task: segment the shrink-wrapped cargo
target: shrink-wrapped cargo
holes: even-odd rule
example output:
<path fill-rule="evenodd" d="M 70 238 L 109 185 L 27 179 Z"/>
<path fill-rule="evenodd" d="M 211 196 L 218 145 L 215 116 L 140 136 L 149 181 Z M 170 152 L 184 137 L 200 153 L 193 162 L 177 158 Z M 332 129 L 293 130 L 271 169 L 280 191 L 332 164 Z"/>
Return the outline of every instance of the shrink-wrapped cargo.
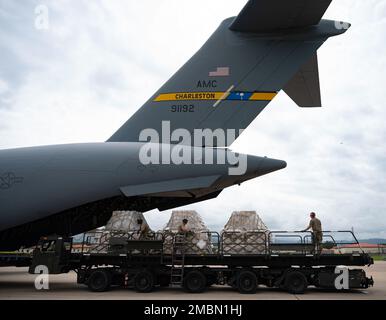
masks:
<path fill-rule="evenodd" d="M 135 211 L 115 211 L 102 232 L 100 231 L 94 235 L 94 242 L 89 251 L 104 253 L 112 250 L 117 252 L 117 247 L 123 254 L 126 250 L 126 244 L 128 240 L 137 240 L 146 238 L 142 232 L 141 234 L 141 228 L 146 230 L 146 235 L 151 236 L 151 230 L 143 214 L 143 213 Z M 142 220 L 142 226 L 138 224 L 138 220 Z"/>
<path fill-rule="evenodd" d="M 163 229 L 165 239 L 164 242 L 164 253 L 171 254 L 173 249 L 173 240 L 175 235 L 179 233 L 179 228 L 182 224 L 184 219 L 188 220 L 187 227 L 191 232 L 186 233 L 185 248 L 185 254 L 207 254 L 212 253 L 211 239 L 209 230 L 204 223 L 201 218 L 199 214 L 195 211 L 173 211 L 169 221 Z"/>
<path fill-rule="evenodd" d="M 106 231 L 132 233 L 140 231 L 140 226 L 137 221 L 142 219 L 143 223 L 142 224 L 148 227 L 149 226 L 143 214 L 143 213 L 135 211 L 115 211 L 112 215 L 105 228 Z"/>
<path fill-rule="evenodd" d="M 264 223 L 255 211 L 240 211 L 236 212 L 233 212 L 230 218 L 222 231 L 223 251 L 224 254 L 265 254 L 266 252 L 268 236 L 269 231 Z"/>

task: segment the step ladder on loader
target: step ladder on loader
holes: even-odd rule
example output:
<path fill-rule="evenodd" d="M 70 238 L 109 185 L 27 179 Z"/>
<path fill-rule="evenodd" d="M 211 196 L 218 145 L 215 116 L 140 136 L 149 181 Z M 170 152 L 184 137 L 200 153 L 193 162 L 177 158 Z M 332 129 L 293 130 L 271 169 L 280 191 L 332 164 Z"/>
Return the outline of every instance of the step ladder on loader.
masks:
<path fill-rule="evenodd" d="M 173 239 L 172 259 L 171 274 L 171 279 L 170 283 L 171 287 L 181 287 L 183 284 L 185 261 L 186 239 L 186 234 L 176 234 Z"/>

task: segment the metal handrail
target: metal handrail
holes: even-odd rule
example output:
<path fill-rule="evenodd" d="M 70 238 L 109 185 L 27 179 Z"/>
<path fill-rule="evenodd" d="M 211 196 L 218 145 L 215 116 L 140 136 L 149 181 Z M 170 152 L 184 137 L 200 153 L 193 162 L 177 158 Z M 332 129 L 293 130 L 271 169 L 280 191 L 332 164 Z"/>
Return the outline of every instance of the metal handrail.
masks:
<path fill-rule="evenodd" d="M 336 242 L 333 236 L 331 234 L 330 237 L 333 238 L 335 245 L 336 243 L 336 247 L 341 253 L 339 246 L 340 245 L 354 245 L 356 244 L 363 254 L 364 252 L 364 251 L 359 242 L 353 231 L 349 230 L 342 230 L 338 231 L 323 231 L 323 233 L 324 235 L 330 233 L 346 233 L 351 234 L 351 235 L 354 240 L 354 242 Z"/>
<path fill-rule="evenodd" d="M 269 239 L 268 244 L 269 248 L 269 252 L 271 255 L 274 250 L 272 249 L 274 249 L 272 245 L 276 245 L 272 242 L 272 236 L 283 238 L 295 238 L 299 240 L 298 242 L 294 243 L 286 243 L 284 244 L 300 245 L 302 248 L 301 252 L 305 254 L 307 254 L 308 251 L 306 245 L 310 245 L 304 241 L 305 237 L 304 237 L 299 234 L 306 233 L 310 235 L 311 235 L 311 232 L 307 231 L 270 231 L 269 234 Z M 276 250 L 279 251 L 281 250 Z"/>
<path fill-rule="evenodd" d="M 159 232 L 151 231 L 146 234 L 145 238 L 143 238 L 141 239 L 140 234 L 138 231 L 134 231 L 127 233 L 127 237 L 128 241 L 135 240 L 162 240 L 163 242 L 164 238 L 164 234 L 163 232 Z"/>
<path fill-rule="evenodd" d="M 263 254 L 273 254 L 275 243 L 272 242 L 273 238 L 297 239 L 296 243 L 289 242 L 289 244 L 304 246 L 301 252 L 308 253 L 307 246 L 311 244 L 312 235 L 312 231 L 272 231 L 259 230 L 255 231 L 248 231 L 244 232 L 238 231 L 223 231 L 221 234 L 215 231 L 204 231 L 194 232 L 191 234 L 206 234 L 208 254 L 212 254 L 223 255 L 228 253 L 224 251 L 224 247 L 230 244 L 225 242 L 234 236 L 238 238 L 238 242 L 235 247 L 245 248 L 248 246 L 264 246 L 263 250 L 258 249 Z M 89 244 L 93 244 L 97 247 L 103 247 L 107 250 L 109 245 L 108 240 L 111 236 L 120 236 L 128 241 L 135 240 L 141 240 L 138 236 L 138 231 L 128 232 L 108 232 L 103 230 L 85 233 L 84 232 L 83 237 L 81 252 L 85 254 L 85 246 Z M 327 238 L 331 239 L 334 247 L 341 253 L 339 246 L 343 245 L 356 244 L 363 254 L 364 252 L 357 238 L 352 231 L 323 231 L 323 239 Z M 170 231 L 160 231 L 158 232 L 150 232 L 144 240 L 159 240 L 163 242 L 165 247 L 167 244 L 166 238 L 172 239 L 178 233 Z M 349 242 L 340 242 L 335 239 L 333 233 L 349 233 L 352 237 L 353 241 Z M 98 239 L 98 243 L 91 243 L 90 238 Z M 255 239 L 252 237 L 261 238 L 256 241 L 248 241 L 248 239 Z M 106 239 L 102 238 L 106 235 Z M 256 254 L 259 254 L 256 249 Z"/>
<path fill-rule="evenodd" d="M 187 237 L 191 236 L 195 236 L 200 235 L 206 235 L 208 240 L 207 248 L 211 251 L 214 249 L 214 254 L 219 255 L 221 254 L 221 240 L 220 242 L 221 237 L 219 233 L 215 231 L 195 231 L 187 233 Z M 169 236 L 172 241 L 171 243 L 165 243 L 164 241 L 164 245 L 172 245 L 172 244 L 176 235 L 181 235 L 181 233 L 167 230 L 163 232 L 164 238 L 166 240 Z M 188 249 L 192 249 L 193 252 L 194 250 L 194 244 L 192 243 L 187 242 Z M 213 236 L 215 236 L 216 240 L 214 243 L 213 239 Z M 199 236 L 198 237 L 197 239 L 201 239 L 200 238 Z M 203 251 L 206 249 L 200 249 Z"/>

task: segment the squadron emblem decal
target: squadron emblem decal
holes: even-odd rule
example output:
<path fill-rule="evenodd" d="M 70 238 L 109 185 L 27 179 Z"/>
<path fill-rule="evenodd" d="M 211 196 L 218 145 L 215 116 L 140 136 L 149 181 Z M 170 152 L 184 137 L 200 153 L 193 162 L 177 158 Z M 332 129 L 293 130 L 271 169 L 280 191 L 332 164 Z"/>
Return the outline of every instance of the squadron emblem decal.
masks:
<path fill-rule="evenodd" d="M 9 189 L 14 185 L 20 183 L 21 183 L 25 180 L 24 179 L 23 177 L 17 177 L 15 173 L 11 172 L 5 172 L 7 173 L 0 174 L 0 190 L 4 190 Z"/>

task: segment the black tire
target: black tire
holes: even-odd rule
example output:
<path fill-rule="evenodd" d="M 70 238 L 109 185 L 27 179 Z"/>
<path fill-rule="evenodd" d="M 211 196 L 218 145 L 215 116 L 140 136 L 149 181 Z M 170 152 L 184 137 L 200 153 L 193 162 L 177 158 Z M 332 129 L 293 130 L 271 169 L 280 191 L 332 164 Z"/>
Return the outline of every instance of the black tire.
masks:
<path fill-rule="evenodd" d="M 207 281 L 206 277 L 201 271 L 195 270 L 190 272 L 184 277 L 183 284 L 183 286 L 186 291 L 190 293 L 200 293 L 204 291 L 206 287 L 207 283 Z"/>
<path fill-rule="evenodd" d="M 307 279 L 304 274 L 298 271 L 291 271 L 286 275 L 285 279 L 284 284 L 285 289 L 290 293 L 295 294 L 303 294 L 306 290 L 308 286 L 308 282 Z"/>
<path fill-rule="evenodd" d="M 92 272 L 88 280 L 88 287 L 91 291 L 96 292 L 104 292 L 109 290 L 111 286 L 111 273 L 107 270 L 106 270 L 97 269 L 93 271 Z"/>
<path fill-rule="evenodd" d="M 154 276 L 151 272 L 147 271 L 141 271 L 135 276 L 134 285 L 136 291 L 143 293 L 148 293 L 154 290 Z"/>
<path fill-rule="evenodd" d="M 247 270 L 243 271 L 242 271 L 238 274 L 236 284 L 237 282 L 237 287 L 238 291 L 242 294 L 253 294 L 257 292 L 258 284 L 258 280 L 256 275 L 254 272 Z"/>

